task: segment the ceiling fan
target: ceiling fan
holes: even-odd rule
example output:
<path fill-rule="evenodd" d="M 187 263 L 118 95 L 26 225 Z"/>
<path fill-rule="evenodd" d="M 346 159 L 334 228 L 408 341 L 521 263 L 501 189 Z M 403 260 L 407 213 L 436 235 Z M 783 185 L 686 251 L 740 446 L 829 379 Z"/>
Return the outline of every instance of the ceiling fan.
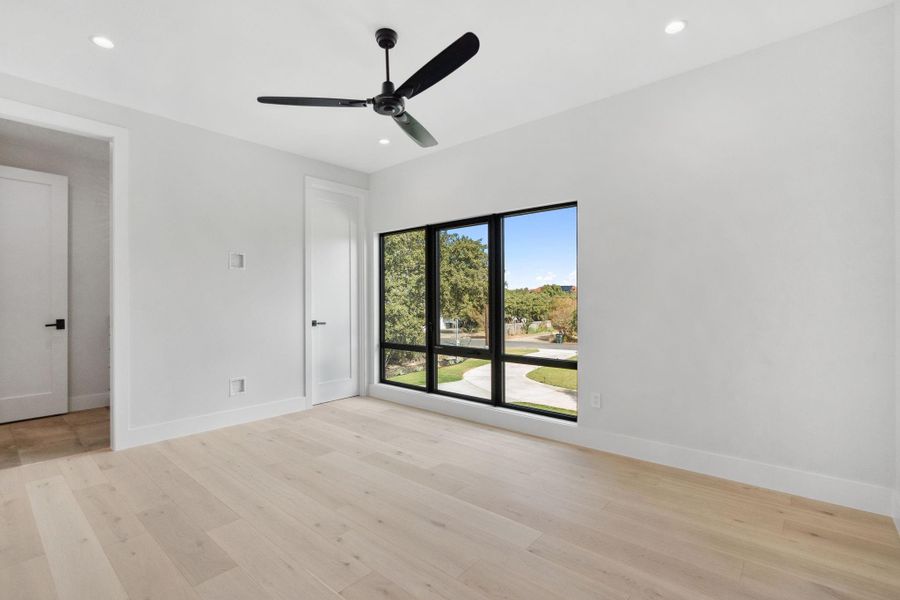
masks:
<path fill-rule="evenodd" d="M 474 56 L 479 51 L 479 41 L 476 35 L 470 32 L 464 34 L 427 63 L 396 89 L 390 78 L 389 52 L 396 44 L 398 36 L 393 29 L 383 28 L 376 31 L 376 40 L 379 46 L 385 50 L 386 81 L 382 85 L 381 94 L 369 99 L 352 99 L 309 97 L 258 96 L 258 102 L 268 104 L 304 106 L 339 107 L 365 107 L 372 104 L 375 113 L 391 116 L 404 132 L 420 146 L 429 147 L 437 145 L 437 140 L 414 118 L 405 110 L 405 101 L 426 90 L 446 77 Z"/>

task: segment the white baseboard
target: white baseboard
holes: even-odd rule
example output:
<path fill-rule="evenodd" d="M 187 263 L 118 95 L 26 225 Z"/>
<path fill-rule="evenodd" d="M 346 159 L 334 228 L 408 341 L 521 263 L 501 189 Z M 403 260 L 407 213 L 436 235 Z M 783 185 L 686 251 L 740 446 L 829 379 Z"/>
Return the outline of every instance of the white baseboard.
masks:
<path fill-rule="evenodd" d="M 92 409 L 102 407 L 109 406 L 110 392 L 103 392 L 103 393 L 87 394 L 69 397 L 69 411 L 73 412 Z"/>
<path fill-rule="evenodd" d="M 893 508 L 892 515 L 896 530 L 897 530 L 900 535 L 900 490 L 893 490 Z"/>
<path fill-rule="evenodd" d="M 184 418 L 151 425 L 129 428 L 124 433 L 116 449 L 119 450 L 221 428 L 274 417 L 304 410 L 309 408 L 305 397 L 294 397 L 246 407 Z"/>
<path fill-rule="evenodd" d="M 655 463 L 740 482 L 759 487 L 885 515 L 899 515 L 896 505 L 892 512 L 892 490 L 887 487 L 685 447 L 652 440 L 581 427 L 574 423 L 422 392 L 381 384 L 374 384 L 369 386 L 369 396 L 490 425 L 626 456 Z"/>

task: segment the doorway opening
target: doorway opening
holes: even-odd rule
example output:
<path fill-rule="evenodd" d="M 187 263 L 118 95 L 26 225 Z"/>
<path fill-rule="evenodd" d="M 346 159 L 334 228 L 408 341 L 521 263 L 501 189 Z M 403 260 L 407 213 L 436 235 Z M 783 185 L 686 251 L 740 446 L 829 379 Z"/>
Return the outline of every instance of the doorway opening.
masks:
<path fill-rule="evenodd" d="M 111 162 L 109 141 L 0 118 L 0 335 L 0 469 L 110 448 L 110 242 Z"/>

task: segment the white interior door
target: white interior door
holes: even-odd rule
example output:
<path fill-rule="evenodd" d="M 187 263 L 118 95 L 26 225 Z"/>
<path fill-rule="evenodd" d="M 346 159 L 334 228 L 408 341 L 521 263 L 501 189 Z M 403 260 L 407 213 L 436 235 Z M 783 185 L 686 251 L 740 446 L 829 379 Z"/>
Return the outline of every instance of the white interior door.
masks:
<path fill-rule="evenodd" d="M 311 359 L 309 363 L 311 367 L 309 392 L 313 404 L 359 395 L 359 341 L 358 250 L 357 246 L 359 197 L 353 193 L 339 191 L 342 186 L 308 185 L 306 199 L 308 270 L 309 327 Z"/>
<path fill-rule="evenodd" d="M 0 423 L 63 413 L 68 411 L 67 358 L 68 229 L 68 179 L 63 176 L 0 166 Z"/>

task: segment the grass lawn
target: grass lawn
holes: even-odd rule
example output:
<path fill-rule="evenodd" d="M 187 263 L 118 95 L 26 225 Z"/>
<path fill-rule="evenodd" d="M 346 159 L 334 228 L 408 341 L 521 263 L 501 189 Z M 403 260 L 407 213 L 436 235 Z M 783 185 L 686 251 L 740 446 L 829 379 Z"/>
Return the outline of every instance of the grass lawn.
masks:
<path fill-rule="evenodd" d="M 577 390 L 577 370 L 571 369 L 565 369 L 550 367 L 540 367 L 527 373 L 525 376 L 537 382 L 562 388 L 572 390 Z M 571 359 L 577 361 L 577 355 Z"/>
<path fill-rule="evenodd" d="M 490 360 L 469 358 L 459 363 L 438 368 L 438 383 L 448 383 L 462 380 L 465 372 L 471 369 L 488 364 Z M 425 379 L 426 375 L 424 370 L 405 374 L 388 379 L 388 381 L 396 382 L 421 387 L 425 387 Z M 508 354 L 521 355 L 529 354 L 537 351 L 536 349 L 520 348 L 508 349 Z"/>
<path fill-rule="evenodd" d="M 534 408 L 566 415 L 577 416 L 577 410 L 567 409 L 546 405 L 527 402 L 513 402 L 512 405 Z"/>

